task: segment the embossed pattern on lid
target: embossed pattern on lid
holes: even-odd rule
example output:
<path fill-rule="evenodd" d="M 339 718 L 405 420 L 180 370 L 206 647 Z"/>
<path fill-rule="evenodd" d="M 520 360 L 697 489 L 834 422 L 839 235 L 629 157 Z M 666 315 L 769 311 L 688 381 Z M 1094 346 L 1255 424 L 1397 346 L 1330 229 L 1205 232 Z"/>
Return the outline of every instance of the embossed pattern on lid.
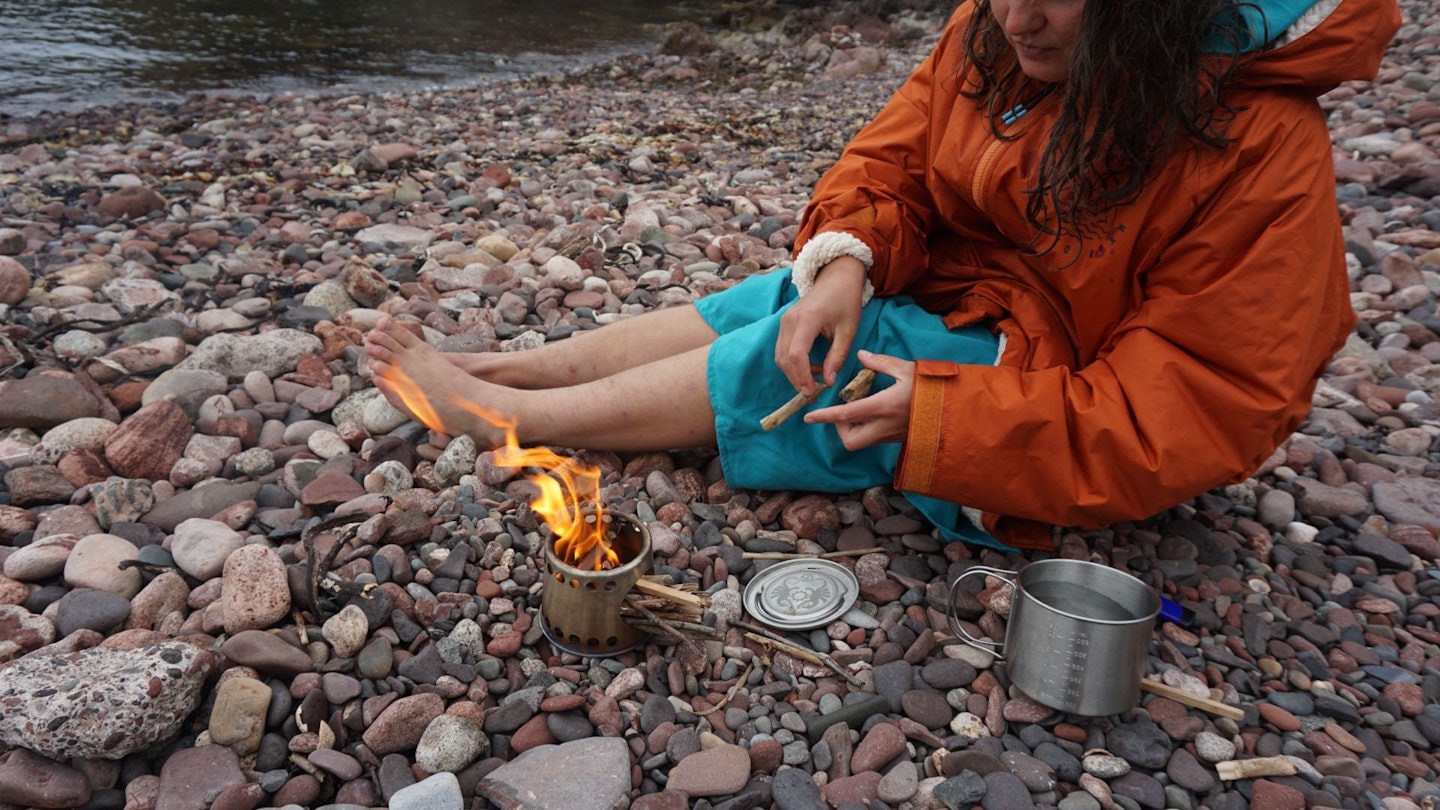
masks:
<path fill-rule="evenodd" d="M 773 565 L 754 577 L 746 587 L 742 600 L 746 611 L 753 617 L 768 625 L 783 629 L 800 630 L 821 627 L 836 619 L 847 611 L 859 595 L 858 581 L 848 568 L 832 561 L 816 559 L 812 560 L 789 560 Z"/>

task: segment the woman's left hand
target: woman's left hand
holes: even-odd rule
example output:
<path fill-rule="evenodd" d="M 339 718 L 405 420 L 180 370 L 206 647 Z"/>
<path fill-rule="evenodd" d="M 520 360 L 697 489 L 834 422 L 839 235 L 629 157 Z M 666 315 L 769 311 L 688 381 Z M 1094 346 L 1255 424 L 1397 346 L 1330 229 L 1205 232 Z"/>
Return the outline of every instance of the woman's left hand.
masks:
<path fill-rule="evenodd" d="M 914 362 L 861 350 L 857 357 L 865 367 L 895 379 L 895 384 L 870 396 L 851 402 L 812 411 L 804 416 L 806 423 L 830 423 L 835 425 L 844 446 L 851 451 L 889 442 L 902 442 L 907 438 L 910 418 L 910 404 L 915 366 Z"/>

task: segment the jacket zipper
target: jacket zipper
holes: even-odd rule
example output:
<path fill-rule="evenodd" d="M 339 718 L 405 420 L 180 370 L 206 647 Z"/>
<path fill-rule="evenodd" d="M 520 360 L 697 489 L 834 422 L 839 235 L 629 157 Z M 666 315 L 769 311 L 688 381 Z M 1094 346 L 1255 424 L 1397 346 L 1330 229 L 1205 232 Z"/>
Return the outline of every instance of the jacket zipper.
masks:
<path fill-rule="evenodd" d="M 986 147 L 978 162 L 971 189 L 972 196 L 976 208 L 983 214 L 989 215 L 985 202 L 984 190 L 990 172 L 995 162 L 1001 147 L 1008 142 L 992 135 L 992 140 Z M 1034 113 L 1044 109 L 1052 102 L 1053 94 L 1049 94 L 1031 109 L 1025 110 L 1020 117 L 1024 117 L 1024 113 Z M 1080 351 L 1076 341 L 1062 330 L 1071 351 L 1071 355 L 1078 362 L 1080 358 Z M 1007 133 L 1019 120 L 1019 116 L 1005 120 Z M 997 356 L 996 365 L 1001 364 L 1005 347 L 1002 343 L 1001 351 Z M 1057 319 L 1063 322 L 1059 312 L 1050 306 Z M 1049 305 L 1048 299 L 1041 295 L 1040 299 Z M 1006 307 L 994 301 L 1002 310 Z"/>
<path fill-rule="evenodd" d="M 987 146 L 978 163 L 972 183 L 972 197 L 977 208 L 983 214 L 989 214 L 984 198 L 983 191 L 989 173 L 997 153 L 1004 142 L 997 137 L 992 137 L 991 143 Z"/>
<path fill-rule="evenodd" d="M 986 147 L 977 165 L 971 189 L 972 197 L 977 208 L 983 214 L 989 214 L 985 201 L 984 189 L 990 173 L 1001 149 L 1007 142 L 991 134 L 991 141 Z M 1057 96 L 1053 93 L 1048 93 L 1032 108 L 1027 110 L 1022 108 L 1019 115 L 1014 115 L 1014 109 L 1003 119 L 1006 134 L 1028 115 L 1032 115 L 1048 107 Z"/>

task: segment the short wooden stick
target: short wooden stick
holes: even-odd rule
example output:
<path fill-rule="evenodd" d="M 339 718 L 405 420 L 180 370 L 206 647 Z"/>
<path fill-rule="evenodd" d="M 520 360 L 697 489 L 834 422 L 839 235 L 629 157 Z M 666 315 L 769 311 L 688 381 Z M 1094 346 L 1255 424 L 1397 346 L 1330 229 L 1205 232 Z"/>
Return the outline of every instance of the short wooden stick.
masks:
<path fill-rule="evenodd" d="M 641 617 L 633 617 L 624 617 L 627 624 L 644 629 L 660 632 L 665 632 L 678 637 L 677 631 L 683 631 L 686 635 L 699 637 L 710 640 L 717 640 L 723 637 L 722 633 L 715 628 L 696 623 L 672 619 L 665 619 L 663 624 Z M 640 608 L 635 603 L 627 601 L 626 605 L 633 608 Z"/>
<path fill-rule="evenodd" d="M 815 665 L 823 666 L 824 662 L 816 653 L 798 647 L 789 643 L 772 639 L 753 632 L 745 632 L 744 636 L 763 645 L 768 646 Z"/>
<path fill-rule="evenodd" d="M 798 393 L 778 409 L 761 419 L 760 424 L 765 431 L 772 430 L 807 406 L 813 403 L 828 386 L 823 383 L 816 381 L 814 393 L 807 395 L 802 392 Z"/>
<path fill-rule="evenodd" d="M 699 648 L 683 631 L 634 600 L 628 603 L 652 622 L 664 628 L 674 636 L 683 644 L 698 658 L 704 658 L 704 654 Z"/>
<path fill-rule="evenodd" d="M 731 619 L 730 624 L 748 631 L 744 635 L 758 642 L 783 645 L 782 650 L 804 660 L 824 665 L 842 677 L 853 686 L 860 687 L 862 683 L 836 662 L 829 655 L 795 647 L 780 636 L 760 626 L 736 619 Z M 799 650 L 805 655 L 795 655 L 794 650 Z"/>
<path fill-rule="evenodd" d="M 674 588 L 642 577 L 632 587 L 636 591 L 655 597 L 703 611 L 706 606 L 705 600 L 691 593 Z"/>
<path fill-rule="evenodd" d="M 715 705 L 705 710 L 693 712 L 697 715 L 702 716 L 711 714 L 722 709 L 733 697 L 741 686 L 745 685 L 755 665 L 757 659 L 752 658 L 744 672 L 727 691 L 724 697 Z"/>
<path fill-rule="evenodd" d="M 839 396 L 841 400 L 848 403 L 869 395 L 876 375 L 874 370 L 866 368 L 860 371 L 853 380 L 840 391 Z"/>
<path fill-rule="evenodd" d="M 814 554 L 781 552 L 742 552 L 742 559 L 755 560 L 813 559 L 831 559 L 863 556 L 873 553 L 881 553 L 885 550 L 879 546 L 870 548 Z"/>
<path fill-rule="evenodd" d="M 1244 719 L 1244 710 L 1238 707 L 1228 705 L 1212 699 L 1198 696 L 1188 692 L 1157 681 L 1142 678 L 1141 689 L 1218 716 L 1240 721 Z"/>
<path fill-rule="evenodd" d="M 1284 776 L 1295 775 L 1298 771 L 1294 764 L 1285 756 L 1273 756 L 1241 760 L 1230 760 L 1216 763 L 1216 770 L 1219 778 L 1226 781 L 1271 776 Z"/>

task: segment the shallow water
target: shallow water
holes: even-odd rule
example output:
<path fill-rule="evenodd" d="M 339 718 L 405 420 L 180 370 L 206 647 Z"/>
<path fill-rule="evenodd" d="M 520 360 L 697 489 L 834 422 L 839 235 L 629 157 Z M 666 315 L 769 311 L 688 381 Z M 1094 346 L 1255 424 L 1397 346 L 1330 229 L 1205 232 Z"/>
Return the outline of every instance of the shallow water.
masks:
<path fill-rule="evenodd" d="M 1137 610 L 1133 610 L 1104 594 L 1087 586 L 1056 580 L 1050 580 L 1026 584 L 1026 591 L 1035 600 L 1065 614 L 1079 618 L 1104 621 L 1134 621 L 1144 616 Z"/>
<path fill-rule="evenodd" d="M 130 101 L 164 101 L 192 93 L 222 91 L 264 94 L 293 91 L 387 89 L 464 84 L 486 74 L 563 70 L 659 40 L 662 24 L 682 19 L 701 20 L 718 6 L 718 0 L 293 0 L 0 0 L 0 114 L 21 115 Z"/>

